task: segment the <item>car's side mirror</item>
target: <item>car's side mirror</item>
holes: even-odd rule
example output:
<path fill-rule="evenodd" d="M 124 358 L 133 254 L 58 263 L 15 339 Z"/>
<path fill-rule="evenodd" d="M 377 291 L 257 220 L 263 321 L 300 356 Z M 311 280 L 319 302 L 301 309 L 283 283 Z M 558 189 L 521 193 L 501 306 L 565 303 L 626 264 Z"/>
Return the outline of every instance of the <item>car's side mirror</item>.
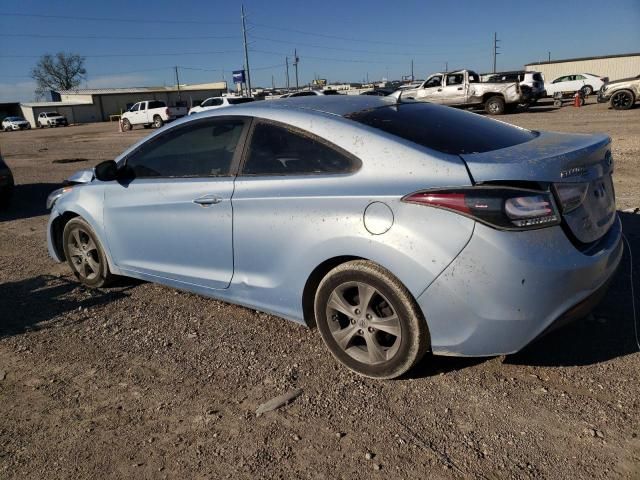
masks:
<path fill-rule="evenodd" d="M 118 167 L 116 162 L 112 160 L 108 160 L 97 164 L 94 170 L 95 172 L 95 178 L 101 181 L 112 181 L 118 179 Z"/>

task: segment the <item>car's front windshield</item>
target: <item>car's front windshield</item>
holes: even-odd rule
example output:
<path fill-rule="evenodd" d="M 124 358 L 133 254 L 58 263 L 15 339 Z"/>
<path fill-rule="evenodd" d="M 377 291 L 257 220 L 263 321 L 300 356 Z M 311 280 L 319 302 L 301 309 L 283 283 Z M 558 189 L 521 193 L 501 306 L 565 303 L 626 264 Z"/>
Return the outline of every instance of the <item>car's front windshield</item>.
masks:
<path fill-rule="evenodd" d="M 60 115 L 56 112 L 46 112 L 45 115 L 48 116 L 58 116 Z"/>

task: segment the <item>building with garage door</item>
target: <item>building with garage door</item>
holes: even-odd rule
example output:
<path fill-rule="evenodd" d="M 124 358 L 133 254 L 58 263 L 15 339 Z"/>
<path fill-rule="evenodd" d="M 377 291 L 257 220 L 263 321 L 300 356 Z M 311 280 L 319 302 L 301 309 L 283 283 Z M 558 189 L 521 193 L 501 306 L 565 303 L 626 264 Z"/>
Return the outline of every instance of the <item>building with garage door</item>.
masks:
<path fill-rule="evenodd" d="M 108 88 L 96 89 L 81 89 L 53 92 L 51 96 L 54 101 L 21 103 L 20 107 L 23 115 L 35 129 L 37 116 L 43 112 L 56 112 L 66 116 L 69 123 L 85 123 L 105 121 L 115 118 L 135 103 L 146 100 L 160 100 L 171 106 L 180 104 L 189 107 L 198 105 L 207 97 L 220 96 L 227 91 L 227 83 L 223 82 L 161 87 Z"/>
<path fill-rule="evenodd" d="M 588 73 L 602 77 L 608 77 L 610 81 L 625 78 L 634 77 L 640 75 L 640 53 L 575 58 L 559 60 L 537 62 L 533 62 L 525 65 L 525 70 L 530 71 L 537 71 L 543 74 L 546 82 L 551 82 L 555 79 L 562 76 L 583 73 Z"/>

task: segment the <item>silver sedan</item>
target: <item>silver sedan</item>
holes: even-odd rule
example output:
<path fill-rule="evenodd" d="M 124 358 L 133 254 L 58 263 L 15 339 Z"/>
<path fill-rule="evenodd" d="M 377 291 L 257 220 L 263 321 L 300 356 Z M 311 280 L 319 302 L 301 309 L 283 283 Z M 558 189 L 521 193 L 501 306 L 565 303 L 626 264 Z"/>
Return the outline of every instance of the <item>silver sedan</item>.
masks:
<path fill-rule="evenodd" d="M 51 213 L 48 231 L 49 252 L 54 259 L 67 262 L 79 281 L 90 287 L 104 287 L 116 275 L 135 277 L 243 305 L 317 328 L 330 351 L 341 363 L 360 374 L 377 378 L 394 378 L 410 370 L 428 350 L 441 355 L 482 356 L 517 352 L 560 320 L 586 313 L 602 295 L 622 256 L 621 227 L 615 210 L 610 139 L 606 136 L 547 133 L 521 129 L 479 115 L 427 103 L 402 102 L 390 97 L 316 96 L 234 106 L 179 120 L 140 141 L 114 160 L 74 176 L 75 185 L 53 192 L 48 201 Z"/>

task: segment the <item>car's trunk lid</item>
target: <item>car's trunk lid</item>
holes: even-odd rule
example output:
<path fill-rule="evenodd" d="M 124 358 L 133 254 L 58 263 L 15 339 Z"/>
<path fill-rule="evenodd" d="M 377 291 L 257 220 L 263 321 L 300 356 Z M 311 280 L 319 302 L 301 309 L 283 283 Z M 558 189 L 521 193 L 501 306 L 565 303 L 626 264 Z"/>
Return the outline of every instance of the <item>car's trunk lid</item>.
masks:
<path fill-rule="evenodd" d="M 582 243 L 590 243 L 596 241 L 607 232 L 615 220 L 615 198 L 611 176 L 613 169 L 610 148 L 610 138 L 605 135 L 564 134 L 543 132 L 530 141 L 502 149 L 480 153 L 461 154 L 475 183 L 532 181 L 555 184 L 578 183 L 587 183 L 584 199 L 577 208 L 562 214 L 564 221 L 575 238 Z"/>

